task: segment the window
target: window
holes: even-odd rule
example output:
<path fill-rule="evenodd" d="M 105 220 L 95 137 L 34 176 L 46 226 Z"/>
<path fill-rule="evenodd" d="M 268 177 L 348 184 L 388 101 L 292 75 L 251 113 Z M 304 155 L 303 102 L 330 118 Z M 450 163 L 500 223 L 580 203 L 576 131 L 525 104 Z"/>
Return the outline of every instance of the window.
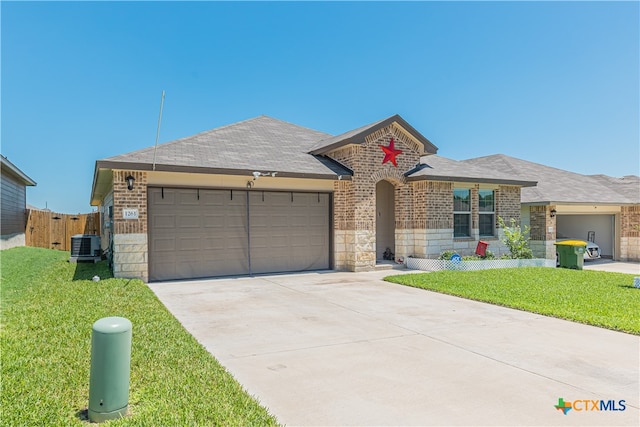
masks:
<path fill-rule="evenodd" d="M 479 232 L 480 236 L 495 236 L 495 199 L 493 190 L 478 190 L 479 206 Z"/>
<path fill-rule="evenodd" d="M 471 195 L 469 189 L 454 189 L 454 238 L 459 237 L 471 237 Z"/>

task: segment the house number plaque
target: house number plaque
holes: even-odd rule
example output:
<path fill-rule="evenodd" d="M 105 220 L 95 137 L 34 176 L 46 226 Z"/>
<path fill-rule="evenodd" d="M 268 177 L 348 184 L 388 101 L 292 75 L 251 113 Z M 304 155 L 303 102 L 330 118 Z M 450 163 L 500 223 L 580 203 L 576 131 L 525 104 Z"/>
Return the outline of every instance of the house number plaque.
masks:
<path fill-rule="evenodd" d="M 139 217 L 139 212 L 137 208 L 123 208 L 123 219 L 138 219 Z"/>

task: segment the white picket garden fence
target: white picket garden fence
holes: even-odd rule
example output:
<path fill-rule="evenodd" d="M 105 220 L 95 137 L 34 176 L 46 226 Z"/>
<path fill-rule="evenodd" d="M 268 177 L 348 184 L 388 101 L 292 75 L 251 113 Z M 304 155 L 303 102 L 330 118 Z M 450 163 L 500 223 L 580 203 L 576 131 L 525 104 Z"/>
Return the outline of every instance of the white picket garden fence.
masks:
<path fill-rule="evenodd" d="M 503 259 L 487 260 L 457 261 L 433 259 L 428 259 L 407 257 L 405 261 L 408 269 L 427 271 L 452 270 L 465 271 L 471 271 L 502 268 L 529 267 L 545 267 L 556 268 L 556 262 L 552 259 Z"/>

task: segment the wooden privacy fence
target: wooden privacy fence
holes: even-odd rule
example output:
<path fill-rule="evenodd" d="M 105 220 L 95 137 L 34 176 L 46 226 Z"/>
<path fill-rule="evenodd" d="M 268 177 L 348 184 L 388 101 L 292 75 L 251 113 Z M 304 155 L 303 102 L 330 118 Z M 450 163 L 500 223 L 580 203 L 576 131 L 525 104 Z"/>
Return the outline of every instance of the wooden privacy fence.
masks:
<path fill-rule="evenodd" d="M 55 249 L 66 251 L 70 251 L 71 247 L 71 236 L 78 234 L 89 234 L 100 235 L 100 217 L 99 212 L 73 215 L 69 214 L 62 214 L 49 211 L 37 210 L 27 210 L 27 221 L 25 233 L 26 241 L 27 246 Z"/>

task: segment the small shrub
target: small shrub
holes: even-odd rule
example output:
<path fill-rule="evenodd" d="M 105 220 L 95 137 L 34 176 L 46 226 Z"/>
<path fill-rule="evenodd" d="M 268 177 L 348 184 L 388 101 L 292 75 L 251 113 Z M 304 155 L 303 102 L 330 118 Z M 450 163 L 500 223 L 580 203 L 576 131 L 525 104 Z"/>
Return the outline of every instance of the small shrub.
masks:
<path fill-rule="evenodd" d="M 501 228 L 503 228 L 505 237 L 501 241 L 506 245 L 511 254 L 510 259 L 533 259 L 533 253 L 529 246 L 529 242 L 530 238 L 528 237 L 530 229 L 527 225 L 523 231 L 520 226 L 516 224 L 515 219 L 511 217 L 510 226 L 507 226 L 502 218 L 498 216 L 498 220 Z"/>
<path fill-rule="evenodd" d="M 450 260 L 453 255 L 457 254 L 457 252 L 453 250 L 446 250 L 441 253 L 438 259 L 443 260 Z"/>
<path fill-rule="evenodd" d="M 494 253 L 487 249 L 484 257 L 480 257 L 481 259 L 486 260 L 491 260 L 496 259 L 496 258 Z"/>

